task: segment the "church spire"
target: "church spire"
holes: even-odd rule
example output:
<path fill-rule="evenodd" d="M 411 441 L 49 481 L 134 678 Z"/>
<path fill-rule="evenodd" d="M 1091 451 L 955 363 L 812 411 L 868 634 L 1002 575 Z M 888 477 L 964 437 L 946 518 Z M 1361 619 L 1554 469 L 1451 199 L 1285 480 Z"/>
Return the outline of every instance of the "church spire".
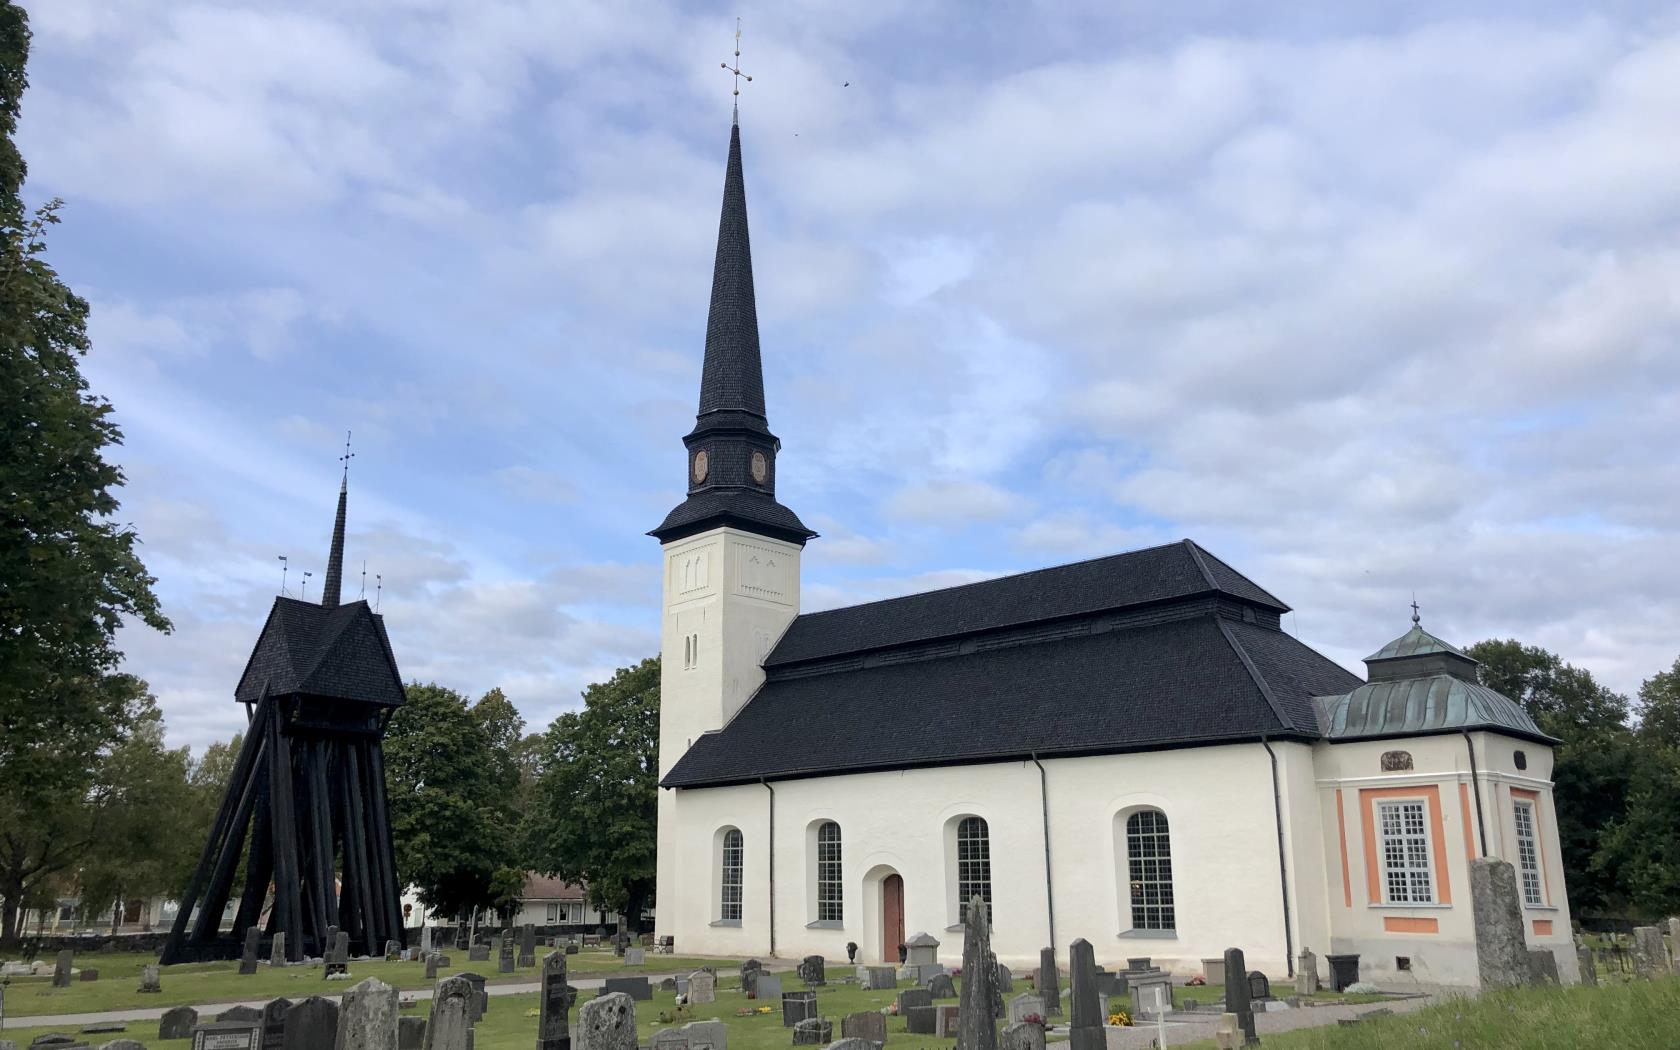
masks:
<path fill-rule="evenodd" d="M 340 604 L 341 594 L 344 542 L 347 505 L 347 483 L 348 461 L 355 456 L 350 450 L 350 435 L 347 431 L 346 450 L 344 456 L 340 457 L 344 465 L 328 561 L 322 593 L 321 604 L 323 608 L 335 608 Z"/>

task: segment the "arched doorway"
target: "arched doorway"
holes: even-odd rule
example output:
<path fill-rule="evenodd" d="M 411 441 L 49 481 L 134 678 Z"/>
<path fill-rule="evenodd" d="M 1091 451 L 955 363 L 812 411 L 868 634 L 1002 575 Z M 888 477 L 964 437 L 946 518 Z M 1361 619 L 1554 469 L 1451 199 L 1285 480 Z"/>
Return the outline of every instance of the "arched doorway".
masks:
<path fill-rule="evenodd" d="M 881 904 L 882 960 L 887 963 L 896 963 L 899 958 L 898 951 L 905 938 L 904 911 L 904 890 L 902 877 L 895 872 L 886 876 L 881 882 Z"/>

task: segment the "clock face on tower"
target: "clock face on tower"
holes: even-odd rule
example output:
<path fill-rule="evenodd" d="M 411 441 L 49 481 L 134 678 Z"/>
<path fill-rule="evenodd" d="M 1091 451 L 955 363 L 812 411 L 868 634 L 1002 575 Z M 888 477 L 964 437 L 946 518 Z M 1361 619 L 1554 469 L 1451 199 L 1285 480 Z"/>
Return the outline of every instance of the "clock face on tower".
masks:
<path fill-rule="evenodd" d="M 752 455 L 750 464 L 751 474 L 755 482 L 763 485 L 767 476 L 767 461 L 765 455 L 761 452 L 755 451 Z"/>
<path fill-rule="evenodd" d="M 696 452 L 693 458 L 692 474 L 695 482 L 699 483 L 704 481 L 708 472 L 708 453 L 704 450 Z"/>

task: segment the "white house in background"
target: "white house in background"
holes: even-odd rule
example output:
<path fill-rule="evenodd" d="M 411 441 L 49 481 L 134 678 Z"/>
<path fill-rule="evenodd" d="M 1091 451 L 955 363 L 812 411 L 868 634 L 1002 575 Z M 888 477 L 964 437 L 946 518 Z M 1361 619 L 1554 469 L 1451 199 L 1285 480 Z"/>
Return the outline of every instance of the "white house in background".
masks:
<path fill-rule="evenodd" d="M 564 928 L 571 932 L 593 931 L 601 927 L 616 929 L 618 913 L 589 907 L 586 887 L 528 871 L 517 907 L 508 925 Z M 405 921 L 410 928 L 417 928 L 426 912 L 414 887 L 409 887 L 401 897 Z M 454 921 L 426 915 L 425 924 L 437 927 L 454 926 Z M 502 920 L 480 915 L 480 926 L 499 926 Z"/>
<path fill-rule="evenodd" d="M 1032 966 L 1043 948 L 1086 937 L 1104 962 L 1142 955 L 1183 974 L 1236 945 L 1269 974 L 1291 973 L 1296 953 L 1357 954 L 1367 980 L 1470 985 L 1477 981 L 1468 869 L 1474 857 L 1503 857 L 1518 867 L 1529 944 L 1551 949 L 1566 980 L 1577 975 L 1550 780 L 1553 744 L 1514 702 L 1478 684 L 1474 662 L 1418 624 L 1368 658 L 1366 682 L 1280 630 L 1285 603 L 1192 540 L 903 598 L 800 615 L 800 557 L 813 533 L 774 496 L 779 443 L 766 424 L 738 127 L 732 128 L 696 425 L 686 437 L 688 496 L 653 533 L 664 551 L 657 929 L 683 953 L 842 957 L 852 941 L 865 961 L 895 960 L 907 933 L 933 932 L 945 962 L 958 963 L 962 912 L 974 894 L 989 902 L 1000 960 Z"/>

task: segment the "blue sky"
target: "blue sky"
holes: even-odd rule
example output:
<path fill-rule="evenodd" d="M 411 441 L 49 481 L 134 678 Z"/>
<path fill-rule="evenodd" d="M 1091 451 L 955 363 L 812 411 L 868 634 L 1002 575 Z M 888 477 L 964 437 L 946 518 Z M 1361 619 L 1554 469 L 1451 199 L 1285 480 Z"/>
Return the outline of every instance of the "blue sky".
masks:
<path fill-rule="evenodd" d="M 124 632 L 130 667 L 153 683 L 175 742 L 200 746 L 241 726 L 232 688 L 280 579 L 278 554 L 321 577 L 344 430 L 353 430 L 349 591 L 366 559 L 405 675 L 477 692 L 501 685 L 535 727 L 577 703 L 581 687 L 657 648 L 658 548 L 644 534 L 681 497 L 684 432 L 692 425 L 729 119 L 733 18 L 743 16 L 743 137 L 770 419 L 783 441 L 779 495 L 821 534 L 805 555 L 806 608 L 829 606 L 1193 536 L 1296 607 L 1285 627 L 1350 666 L 1405 628 L 1414 589 L 1429 627 L 1455 642 L 1510 635 L 1555 649 L 1627 692 L 1680 654 L 1680 50 L 1680 20 L 1670 5 L 1229 3 L 559 3 L 543 0 L 196 3 L 189 0 L 26 0 L 37 35 L 21 134 L 33 198 L 68 201 L 50 257 L 94 307 L 90 382 L 113 401 L 126 433 L 124 519 L 136 523 L 176 633 Z"/>

